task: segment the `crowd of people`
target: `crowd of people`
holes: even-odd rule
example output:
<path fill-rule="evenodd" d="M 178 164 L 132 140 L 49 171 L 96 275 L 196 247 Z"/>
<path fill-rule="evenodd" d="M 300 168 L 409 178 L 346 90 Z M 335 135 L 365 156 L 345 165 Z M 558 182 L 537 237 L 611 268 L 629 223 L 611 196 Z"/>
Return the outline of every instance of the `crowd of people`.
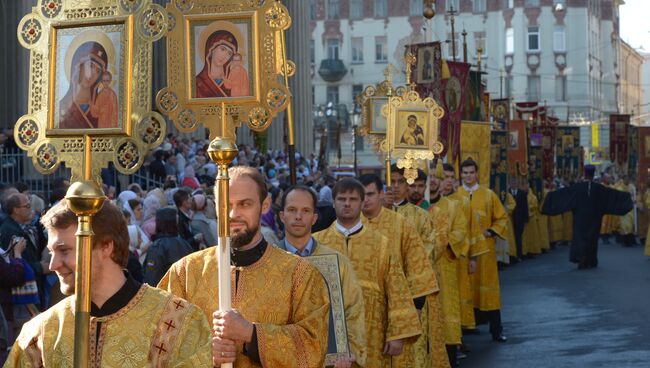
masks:
<path fill-rule="evenodd" d="M 534 257 L 570 240 L 575 241 L 572 213 L 579 205 L 563 210 L 545 203 L 552 191 L 567 196 L 562 187 L 573 188 L 569 183 L 547 181 L 539 199 L 524 180 L 512 180 L 507 193 L 497 194 L 478 181 L 479 166 L 471 159 L 462 163 L 458 174 L 453 166 L 440 163 L 428 174 L 420 169 L 413 183 L 408 184 L 404 170 L 393 164 L 389 184 L 371 172 L 355 178 L 337 178 L 312 155 L 307 158 L 297 154 L 297 185 L 291 185 L 287 155 L 281 151 L 260 152 L 243 144 L 230 170 L 230 190 L 233 278 L 233 311 L 219 311 L 216 261 L 217 225 L 213 189 L 217 168 L 207 157 L 205 141 L 172 138 L 152 154 L 147 170 L 164 185 L 145 189 L 135 182 L 118 193 L 105 185 L 108 202 L 96 219 L 96 240 L 93 250 L 92 317 L 114 316 L 117 327 L 124 323 L 125 332 L 94 324 L 105 345 L 103 354 L 96 346 L 95 357 L 110 365 L 109 350 L 124 349 L 125 333 L 140 325 L 146 342 L 131 349 L 144 349 L 143 359 L 191 359 L 198 367 L 235 361 L 237 367 L 260 366 L 323 366 L 328 344 L 329 300 L 327 288 L 311 262 L 311 255 L 337 255 L 350 353 L 332 359 L 335 367 L 455 367 L 469 351 L 462 336 L 476 332 L 478 326 L 487 322 L 493 342 L 506 342 L 501 320 L 499 268 Z M 45 200 L 30 192 L 24 183 L 1 188 L 0 251 L 0 359 L 13 344 L 7 366 L 34 364 L 34 341 L 49 343 L 43 335 L 64 337 L 72 309 L 68 295 L 74 291 L 74 256 L 74 217 L 63 199 L 70 183 L 59 179 Z M 622 216 L 606 215 L 602 222 L 602 235 L 618 234 L 625 245 L 634 245 L 629 213 Z M 143 304 L 150 309 L 151 326 L 162 326 L 151 331 L 128 318 Z M 41 348 L 41 359 L 60 359 L 66 347 L 59 345 Z M 635 191 L 629 182 L 615 186 L 617 190 Z M 63 328 L 45 332 L 56 319 Z M 650 191 L 642 197 L 650 209 Z M 110 345 L 104 334 L 115 334 Z M 602 181 L 613 186 L 605 174 Z M 183 325 L 176 334 L 169 332 Z"/>

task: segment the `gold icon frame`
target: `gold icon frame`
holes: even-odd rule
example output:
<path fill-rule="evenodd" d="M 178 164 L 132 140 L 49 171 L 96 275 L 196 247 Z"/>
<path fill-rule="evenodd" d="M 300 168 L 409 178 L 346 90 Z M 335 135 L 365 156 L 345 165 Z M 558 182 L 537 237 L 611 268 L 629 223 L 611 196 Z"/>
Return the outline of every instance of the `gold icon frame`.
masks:
<path fill-rule="evenodd" d="M 132 174 L 140 167 L 148 150 L 160 144 L 165 137 L 166 123 L 163 117 L 151 109 L 152 43 L 165 35 L 169 22 L 166 10 L 148 0 L 41 0 L 20 22 L 17 30 L 18 42 L 30 51 L 30 88 L 27 114 L 18 119 L 14 128 L 14 135 L 17 145 L 28 153 L 36 169 L 43 174 L 53 173 L 63 162 L 72 172 L 72 181 L 84 178 L 84 167 L 90 166 L 90 176 L 99 183 L 100 171 L 113 161 L 117 170 L 125 174 Z M 62 71 L 57 71 L 57 33 L 61 30 L 92 30 L 102 34 L 102 27 L 121 24 L 124 30 L 120 37 L 120 48 L 123 52 L 119 70 L 113 69 L 119 77 L 118 88 L 122 103 L 118 106 L 122 124 L 116 128 L 60 129 L 55 122 L 56 82 Z M 84 165 L 84 151 L 87 142 L 91 142 L 92 165 Z M 94 38 L 87 39 L 102 44 Z"/>
<path fill-rule="evenodd" d="M 173 121 L 181 132 L 194 132 L 201 123 L 210 130 L 210 139 L 220 136 L 235 138 L 235 129 L 245 122 L 253 131 L 265 131 L 276 115 L 287 107 L 291 95 L 286 85 L 280 78 L 286 70 L 289 77 L 295 73 L 295 64 L 289 60 L 284 66 L 284 52 L 280 34 L 291 26 L 291 19 L 285 6 L 278 1 L 267 1 L 263 2 L 230 0 L 173 0 L 167 4 L 166 9 L 171 20 L 167 41 L 167 86 L 159 91 L 156 98 L 156 103 L 160 111 Z M 201 21 L 205 23 L 243 21 L 249 22 L 249 46 L 246 51 L 251 68 L 247 70 L 249 78 L 252 82 L 249 95 L 241 96 L 197 98 L 191 94 L 198 88 L 193 84 L 198 72 L 193 65 L 196 59 L 196 32 L 192 33 L 194 24 Z M 224 80 L 228 77 L 224 68 Z"/>

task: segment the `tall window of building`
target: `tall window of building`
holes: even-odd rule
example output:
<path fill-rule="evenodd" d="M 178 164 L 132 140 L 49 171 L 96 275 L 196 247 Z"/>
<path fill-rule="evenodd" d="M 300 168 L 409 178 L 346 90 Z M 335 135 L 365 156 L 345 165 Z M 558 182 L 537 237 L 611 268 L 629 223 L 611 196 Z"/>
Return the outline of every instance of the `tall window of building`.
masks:
<path fill-rule="evenodd" d="M 376 36 L 375 39 L 375 61 L 378 62 L 387 62 L 388 60 L 387 42 L 387 38 L 384 36 Z"/>
<path fill-rule="evenodd" d="M 363 85 L 361 84 L 354 84 L 352 87 L 352 100 L 355 106 L 357 105 L 357 98 L 359 95 L 363 93 Z"/>
<path fill-rule="evenodd" d="M 331 59 L 338 60 L 339 58 L 340 41 L 337 39 L 328 39 L 327 42 L 327 51 L 328 59 Z"/>
<path fill-rule="evenodd" d="M 514 0 L 503 0 L 504 8 L 509 9 L 510 9 L 514 7 Z"/>
<path fill-rule="evenodd" d="M 514 38 L 514 29 L 511 27 L 506 29 L 506 43 L 505 48 L 506 54 L 513 54 L 514 52 L 514 43 L 515 45 Z"/>
<path fill-rule="evenodd" d="M 539 37 L 540 39 L 539 27 L 528 27 L 527 40 L 527 50 L 530 51 L 539 51 L 540 49 L 540 42 Z"/>
<path fill-rule="evenodd" d="M 410 0 L 410 15 L 413 16 L 422 16 L 423 12 L 423 1 L 421 0 Z"/>
<path fill-rule="evenodd" d="M 326 0 L 327 2 L 326 13 L 327 11 L 327 19 L 331 20 L 335 20 L 340 18 L 339 7 L 339 0 Z"/>
<path fill-rule="evenodd" d="M 527 81 L 527 97 L 528 101 L 539 101 L 540 93 L 540 77 L 537 75 L 529 75 Z"/>
<path fill-rule="evenodd" d="M 377 18 L 385 18 L 387 15 L 387 0 L 374 0 L 374 16 Z"/>
<path fill-rule="evenodd" d="M 540 5 L 540 1 L 538 0 L 525 0 L 525 7 L 539 7 Z"/>
<path fill-rule="evenodd" d="M 557 75 L 555 81 L 555 100 L 558 101 L 563 102 L 567 101 L 567 83 L 566 76 L 562 75 Z"/>
<path fill-rule="evenodd" d="M 505 97 L 506 95 L 509 99 L 513 94 L 513 77 L 512 75 L 508 75 L 505 79 Z"/>
<path fill-rule="evenodd" d="M 478 13 L 482 13 L 486 11 L 486 0 L 473 0 L 473 12 Z"/>
<path fill-rule="evenodd" d="M 562 52 L 566 51 L 566 42 L 565 27 L 560 25 L 556 25 L 554 29 L 553 40 L 553 50 L 557 52 Z"/>
<path fill-rule="evenodd" d="M 352 51 L 351 49 L 352 58 L 352 62 L 355 63 L 363 63 L 364 61 L 363 48 L 363 38 L 361 37 L 354 37 L 351 39 L 351 43 Z"/>
<path fill-rule="evenodd" d="M 315 42 L 312 38 L 310 41 L 310 60 L 311 64 L 315 64 Z"/>
<path fill-rule="evenodd" d="M 474 32 L 474 37 L 476 49 L 475 51 L 478 56 L 478 50 L 479 46 L 482 50 L 481 57 L 486 57 L 488 54 L 486 38 L 486 33 L 484 32 Z"/>
<path fill-rule="evenodd" d="M 363 0 L 351 0 L 350 3 L 350 18 L 353 19 L 363 19 L 364 17 L 363 4 Z"/>
<path fill-rule="evenodd" d="M 446 11 L 450 11 L 452 7 L 456 11 L 460 10 L 459 9 L 459 0 L 447 0 L 446 3 L 446 7 L 445 9 Z"/>
<path fill-rule="evenodd" d="M 310 19 L 312 20 L 316 20 L 317 16 L 316 0 L 310 0 Z"/>
<path fill-rule="evenodd" d="M 331 102 L 334 104 L 338 104 L 339 102 L 339 86 L 327 86 L 326 95 L 327 93 L 327 103 Z"/>

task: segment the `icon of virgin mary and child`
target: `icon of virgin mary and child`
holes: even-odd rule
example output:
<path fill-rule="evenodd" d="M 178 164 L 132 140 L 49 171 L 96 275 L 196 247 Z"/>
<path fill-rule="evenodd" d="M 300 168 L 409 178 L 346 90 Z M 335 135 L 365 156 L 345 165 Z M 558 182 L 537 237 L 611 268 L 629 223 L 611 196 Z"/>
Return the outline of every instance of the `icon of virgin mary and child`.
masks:
<path fill-rule="evenodd" d="M 97 40 L 90 41 L 88 35 L 81 34 L 76 37 L 66 55 L 66 72 L 69 82 L 68 90 L 60 102 L 59 106 L 60 116 L 58 128 L 69 129 L 117 128 L 119 111 L 117 95 L 111 86 L 113 77 L 109 69 L 109 65 L 113 56 L 107 53 L 107 47 L 112 47 L 112 43 L 106 46 Z M 111 43 L 107 37 L 103 37 L 106 42 Z M 74 50 L 71 59 L 68 54 Z M 81 44 L 75 48 L 74 44 Z"/>
<path fill-rule="evenodd" d="M 195 78 L 197 98 L 204 98 L 237 97 L 250 95 L 249 76 L 243 59 L 246 45 L 241 44 L 245 41 L 234 23 L 223 21 L 217 21 L 212 23 L 202 31 L 200 42 L 207 37 L 203 54 L 204 64 L 201 72 L 197 74 Z"/>

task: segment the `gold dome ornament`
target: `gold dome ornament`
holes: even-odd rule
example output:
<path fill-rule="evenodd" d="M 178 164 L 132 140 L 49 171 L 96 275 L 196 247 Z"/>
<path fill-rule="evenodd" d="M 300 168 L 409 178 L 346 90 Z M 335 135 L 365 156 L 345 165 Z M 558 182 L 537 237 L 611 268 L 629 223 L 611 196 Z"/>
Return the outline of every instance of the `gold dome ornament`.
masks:
<path fill-rule="evenodd" d="M 427 4 L 423 11 L 423 16 L 427 19 L 432 19 L 435 15 L 436 14 L 434 8 L 433 10 L 432 4 Z"/>

